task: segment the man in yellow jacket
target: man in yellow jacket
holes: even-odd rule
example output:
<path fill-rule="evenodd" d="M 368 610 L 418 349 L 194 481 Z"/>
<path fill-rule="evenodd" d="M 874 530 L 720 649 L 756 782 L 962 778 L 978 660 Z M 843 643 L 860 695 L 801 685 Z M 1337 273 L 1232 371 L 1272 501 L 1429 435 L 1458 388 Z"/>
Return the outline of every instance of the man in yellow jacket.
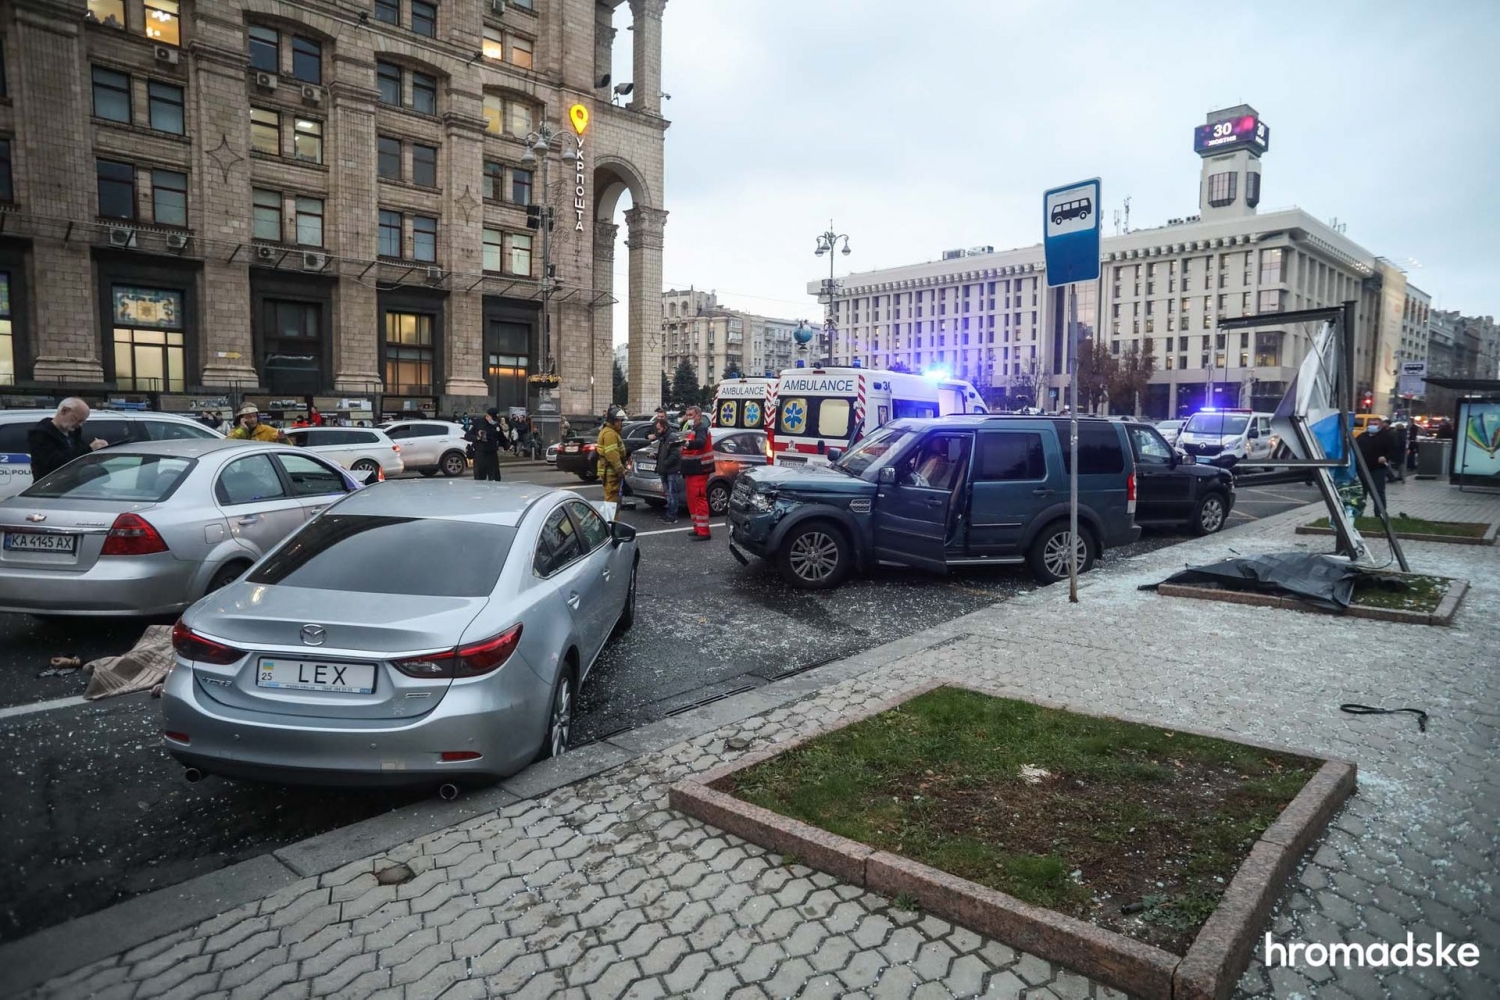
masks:
<path fill-rule="evenodd" d="M 277 428 L 260 422 L 258 408 L 252 404 L 247 404 L 237 412 L 236 425 L 227 436 L 232 439 L 272 443 L 285 440 L 284 434 Z"/>
<path fill-rule="evenodd" d="M 619 503 L 622 484 L 628 458 L 620 432 L 625 418 L 624 411 L 615 405 L 610 407 L 596 440 L 597 471 L 604 484 L 604 500 L 609 518 L 613 519 Z"/>

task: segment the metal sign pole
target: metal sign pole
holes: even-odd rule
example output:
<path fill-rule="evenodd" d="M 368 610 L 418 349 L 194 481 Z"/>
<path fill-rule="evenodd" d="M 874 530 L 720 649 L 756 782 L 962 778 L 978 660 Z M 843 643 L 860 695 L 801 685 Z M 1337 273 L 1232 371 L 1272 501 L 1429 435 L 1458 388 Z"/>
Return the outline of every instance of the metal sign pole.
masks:
<path fill-rule="evenodd" d="M 1075 294 L 1076 285 L 1070 284 L 1066 287 L 1065 300 L 1065 320 L 1067 324 L 1070 356 L 1070 474 L 1069 599 L 1070 603 L 1078 603 L 1078 464 L 1079 350 Z"/>

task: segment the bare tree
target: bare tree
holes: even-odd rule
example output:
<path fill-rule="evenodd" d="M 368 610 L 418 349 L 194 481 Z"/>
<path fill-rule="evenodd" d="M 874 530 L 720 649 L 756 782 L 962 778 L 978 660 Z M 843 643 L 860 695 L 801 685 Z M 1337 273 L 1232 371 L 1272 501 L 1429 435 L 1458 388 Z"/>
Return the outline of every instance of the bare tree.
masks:
<path fill-rule="evenodd" d="M 1107 345 L 1097 338 L 1091 338 L 1080 343 L 1077 373 L 1080 405 L 1084 412 L 1097 412 L 1099 406 L 1107 398 L 1119 367 L 1118 359 L 1110 352 Z"/>
<path fill-rule="evenodd" d="M 1142 351 L 1133 342 L 1117 361 L 1115 372 L 1108 389 L 1110 399 L 1124 405 L 1128 404 L 1134 416 L 1141 413 L 1141 396 L 1147 392 L 1151 376 L 1155 369 L 1155 357 L 1148 337 L 1146 350 Z"/>
<path fill-rule="evenodd" d="M 1029 367 L 1022 370 L 1020 374 L 1013 377 L 1012 383 L 1008 396 L 1008 401 L 1012 406 L 1024 397 L 1026 401 L 1025 405 L 1033 407 L 1041 407 L 1039 396 L 1042 381 L 1039 369 Z"/>

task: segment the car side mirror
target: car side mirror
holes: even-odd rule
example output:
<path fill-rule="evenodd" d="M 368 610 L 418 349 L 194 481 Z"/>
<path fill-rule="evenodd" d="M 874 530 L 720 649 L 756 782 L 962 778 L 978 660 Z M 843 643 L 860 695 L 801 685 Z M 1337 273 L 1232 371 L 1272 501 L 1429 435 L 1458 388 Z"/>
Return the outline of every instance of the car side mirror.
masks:
<path fill-rule="evenodd" d="M 894 485 L 897 480 L 897 474 L 895 468 L 889 466 L 879 469 L 879 482 L 884 485 Z"/>
<path fill-rule="evenodd" d="M 831 447 L 827 449 L 826 455 L 830 462 L 837 462 L 843 455 L 845 451 L 841 448 Z"/>
<path fill-rule="evenodd" d="M 349 475 L 362 485 L 367 486 L 375 479 L 376 473 L 372 470 L 349 470 Z"/>
<path fill-rule="evenodd" d="M 1248 439 L 1258 439 L 1260 436 L 1259 430 L 1255 428 L 1251 428 L 1248 432 Z"/>
<path fill-rule="evenodd" d="M 1169 460 L 1169 468 L 1176 468 L 1180 462 L 1178 452 L 1174 451 L 1170 453 Z"/>
<path fill-rule="evenodd" d="M 614 521 L 610 523 L 611 543 L 617 547 L 620 543 L 635 541 L 637 534 L 637 529 L 631 525 L 618 521 Z"/>

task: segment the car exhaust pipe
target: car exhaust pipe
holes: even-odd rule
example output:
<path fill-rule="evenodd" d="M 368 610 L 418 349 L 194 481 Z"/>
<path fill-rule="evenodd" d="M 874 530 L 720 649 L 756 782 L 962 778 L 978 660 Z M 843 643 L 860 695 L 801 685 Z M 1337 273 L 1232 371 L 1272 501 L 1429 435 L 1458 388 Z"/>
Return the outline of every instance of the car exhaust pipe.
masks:
<path fill-rule="evenodd" d="M 187 767 L 184 772 L 184 777 L 187 782 L 191 784 L 195 784 L 203 780 L 206 775 L 199 769 L 195 767 Z"/>
<path fill-rule="evenodd" d="M 439 797 L 445 801 L 451 801 L 457 798 L 460 793 L 459 787 L 453 783 L 444 783 L 439 787 L 438 792 Z"/>

